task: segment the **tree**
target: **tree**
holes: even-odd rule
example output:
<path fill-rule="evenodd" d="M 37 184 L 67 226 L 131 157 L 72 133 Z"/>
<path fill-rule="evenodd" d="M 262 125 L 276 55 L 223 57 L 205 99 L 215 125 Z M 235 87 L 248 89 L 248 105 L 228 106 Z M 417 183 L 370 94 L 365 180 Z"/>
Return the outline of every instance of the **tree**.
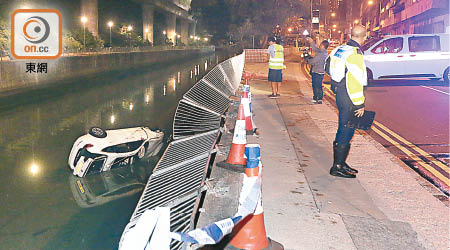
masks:
<path fill-rule="evenodd" d="M 191 7 L 190 12 L 197 21 L 199 34 L 208 33 L 213 36 L 213 40 L 227 39 L 227 32 L 230 24 L 231 16 L 229 0 L 193 0 L 191 3 Z"/>
<path fill-rule="evenodd" d="M 83 45 L 72 36 L 72 33 L 71 33 L 67 31 L 63 32 L 63 41 L 64 49 L 66 50 L 75 51 L 81 49 Z"/>
<path fill-rule="evenodd" d="M 104 42 L 101 38 L 97 38 L 90 32 L 87 29 L 83 30 L 83 28 L 78 28 L 73 31 L 72 36 L 72 37 L 83 46 L 85 41 L 85 44 L 86 48 L 95 48 L 95 49 L 104 47 Z"/>
<path fill-rule="evenodd" d="M 232 37 L 230 38 L 241 43 L 248 40 L 252 36 L 266 37 L 271 34 L 277 24 L 283 24 L 287 18 L 296 15 L 307 15 L 308 11 L 307 7 L 310 1 L 306 0 L 273 0 L 269 1 L 251 0 L 193 0 L 191 6 L 192 8 L 191 12 L 198 21 L 200 26 L 208 30 L 215 40 Z"/>
<path fill-rule="evenodd" d="M 8 24 L 4 21 L 0 19 L 0 51 L 8 51 L 10 47 L 10 29 Z"/>

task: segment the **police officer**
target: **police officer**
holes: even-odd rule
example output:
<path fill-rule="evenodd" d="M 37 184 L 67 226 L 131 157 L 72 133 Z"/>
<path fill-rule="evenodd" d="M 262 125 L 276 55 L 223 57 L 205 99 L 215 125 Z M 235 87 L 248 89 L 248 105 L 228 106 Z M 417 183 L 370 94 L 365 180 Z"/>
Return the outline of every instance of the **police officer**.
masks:
<path fill-rule="evenodd" d="M 333 152 L 334 156 L 333 164 L 330 170 L 330 175 L 347 178 L 355 178 L 358 171 L 350 166 L 345 162 L 350 149 L 350 142 L 356 129 L 344 127 L 351 116 L 361 117 L 364 113 L 364 106 L 365 98 L 363 92 L 363 86 L 367 86 L 367 78 L 366 67 L 364 63 L 363 56 L 360 46 L 366 39 L 366 29 L 362 26 L 354 26 L 351 32 L 351 39 L 345 44 L 338 47 L 332 51 L 326 61 L 325 68 L 328 73 L 331 77 L 331 87 L 336 96 L 336 102 L 339 113 L 339 123 L 338 128 L 333 146 Z"/>

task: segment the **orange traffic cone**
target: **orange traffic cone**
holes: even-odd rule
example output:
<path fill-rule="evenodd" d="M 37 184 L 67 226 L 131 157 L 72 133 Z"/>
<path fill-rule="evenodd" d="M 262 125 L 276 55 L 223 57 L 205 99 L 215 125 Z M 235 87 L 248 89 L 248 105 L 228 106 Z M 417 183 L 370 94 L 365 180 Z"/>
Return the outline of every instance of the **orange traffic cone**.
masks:
<path fill-rule="evenodd" d="M 249 93 L 245 91 L 243 92 L 242 93 L 241 102 L 244 106 L 245 125 L 247 134 L 248 134 L 252 135 L 254 131 L 252 115 L 250 108 L 249 95 Z"/>
<path fill-rule="evenodd" d="M 245 80 L 244 85 L 249 85 L 249 81 L 252 76 L 250 73 L 245 72 L 243 75 L 243 76 Z"/>
<path fill-rule="evenodd" d="M 253 214 L 249 215 L 237 224 L 233 229 L 233 236 L 228 249 L 237 249 L 260 250 L 266 249 L 267 250 L 283 250 L 284 248 L 281 244 L 267 237 L 264 222 L 264 216 L 261 196 L 260 196 L 255 210 Z M 256 144 L 248 144 L 245 150 L 245 155 L 247 159 L 247 165 L 245 169 L 245 174 L 249 177 L 254 177 L 261 174 L 262 166 L 260 159 L 260 147 Z"/>
<path fill-rule="evenodd" d="M 244 105 L 241 103 L 239 106 L 238 116 L 236 121 L 232 143 L 230 151 L 227 158 L 226 163 L 234 165 L 246 165 L 246 159 L 244 158 L 244 154 L 246 142 L 245 116 L 244 115 Z"/>

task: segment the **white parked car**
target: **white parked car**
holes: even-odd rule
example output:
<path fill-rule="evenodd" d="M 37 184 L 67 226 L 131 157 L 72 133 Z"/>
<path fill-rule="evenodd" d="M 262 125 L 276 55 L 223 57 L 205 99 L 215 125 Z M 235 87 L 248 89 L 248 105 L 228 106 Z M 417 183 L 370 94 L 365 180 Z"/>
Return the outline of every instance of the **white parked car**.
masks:
<path fill-rule="evenodd" d="M 161 150 L 164 133 L 158 130 L 154 132 L 147 127 L 140 127 L 110 130 L 103 130 L 102 128 L 94 127 L 89 130 L 89 133 L 78 138 L 75 142 L 70 153 L 68 163 L 75 176 L 83 177 L 87 174 L 107 171 L 113 168 L 130 165 L 137 159 L 156 155 Z"/>
<path fill-rule="evenodd" d="M 450 53 L 449 48 L 450 38 L 450 34 L 412 34 L 410 35 L 396 35 L 383 37 L 370 40 L 362 46 L 369 79 L 398 78 L 431 78 L 438 79 L 443 78 L 448 84 L 449 78 L 449 71 Z"/>

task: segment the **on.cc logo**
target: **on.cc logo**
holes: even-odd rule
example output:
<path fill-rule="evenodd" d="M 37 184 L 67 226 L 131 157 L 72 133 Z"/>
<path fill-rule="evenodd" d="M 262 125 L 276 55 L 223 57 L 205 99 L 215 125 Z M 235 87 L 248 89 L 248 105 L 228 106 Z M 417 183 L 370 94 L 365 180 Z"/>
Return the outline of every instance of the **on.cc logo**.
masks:
<path fill-rule="evenodd" d="M 44 42 L 48 37 L 50 33 L 50 28 L 49 23 L 43 18 L 38 16 L 35 16 L 28 18 L 23 27 L 23 32 L 26 40 L 32 43 L 38 44 Z"/>
<path fill-rule="evenodd" d="M 60 12 L 54 9 L 17 9 L 11 16 L 11 51 L 13 56 L 17 59 L 56 59 L 62 54 L 62 18 Z"/>

